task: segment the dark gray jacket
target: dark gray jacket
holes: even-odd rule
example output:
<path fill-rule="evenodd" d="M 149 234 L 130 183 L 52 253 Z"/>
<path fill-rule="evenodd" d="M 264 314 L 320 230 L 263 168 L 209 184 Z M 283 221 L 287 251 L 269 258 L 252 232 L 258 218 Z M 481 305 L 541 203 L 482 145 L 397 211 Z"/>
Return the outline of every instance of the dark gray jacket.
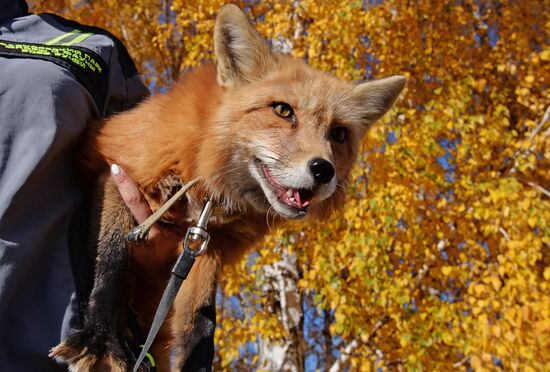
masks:
<path fill-rule="evenodd" d="M 48 358 L 48 351 L 59 342 L 62 329 L 66 332 L 79 321 L 76 310 L 84 301 L 72 295 L 72 306 L 67 307 L 75 287 L 69 254 L 68 233 L 70 222 L 82 198 L 82 192 L 76 180 L 74 156 L 76 143 L 87 122 L 132 106 L 146 95 L 147 91 L 139 79 L 135 66 L 118 40 L 100 29 L 82 26 L 53 15 L 43 14 L 27 14 L 26 3 L 15 0 L 0 0 L 0 370 L 24 372 L 65 370 Z M 77 261 L 83 257 L 78 250 L 85 248 L 76 246 L 70 254 Z M 84 291 L 78 281 L 80 273 L 76 272 L 77 290 Z"/>

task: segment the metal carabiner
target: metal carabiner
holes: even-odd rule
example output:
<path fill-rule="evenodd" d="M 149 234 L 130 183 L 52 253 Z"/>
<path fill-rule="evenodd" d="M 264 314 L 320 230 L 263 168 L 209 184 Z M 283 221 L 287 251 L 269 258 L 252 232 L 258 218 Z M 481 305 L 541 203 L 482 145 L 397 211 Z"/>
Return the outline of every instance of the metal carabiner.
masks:
<path fill-rule="evenodd" d="M 208 222 L 213 210 L 213 203 L 209 200 L 207 200 L 199 218 L 196 226 L 189 227 L 187 231 L 183 242 L 184 250 L 196 257 L 205 253 L 210 239 L 210 236 L 206 229 Z"/>

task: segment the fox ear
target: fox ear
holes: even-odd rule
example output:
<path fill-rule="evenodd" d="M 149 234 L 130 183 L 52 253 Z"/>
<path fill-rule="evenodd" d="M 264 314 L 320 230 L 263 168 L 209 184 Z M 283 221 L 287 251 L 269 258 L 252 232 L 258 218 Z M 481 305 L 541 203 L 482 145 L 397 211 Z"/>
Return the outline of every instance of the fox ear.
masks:
<path fill-rule="evenodd" d="M 223 87 L 230 87 L 244 83 L 249 83 L 261 79 L 275 64 L 275 57 L 267 43 L 258 33 L 240 9 L 236 5 L 228 4 L 223 7 L 217 16 L 214 33 L 214 49 L 217 62 L 217 75 L 218 83 Z"/>
<path fill-rule="evenodd" d="M 359 115 L 361 120 L 365 122 L 369 125 L 382 117 L 391 107 L 405 86 L 406 80 L 404 76 L 397 75 L 365 82 L 356 86 L 351 92 L 356 110 Z"/>

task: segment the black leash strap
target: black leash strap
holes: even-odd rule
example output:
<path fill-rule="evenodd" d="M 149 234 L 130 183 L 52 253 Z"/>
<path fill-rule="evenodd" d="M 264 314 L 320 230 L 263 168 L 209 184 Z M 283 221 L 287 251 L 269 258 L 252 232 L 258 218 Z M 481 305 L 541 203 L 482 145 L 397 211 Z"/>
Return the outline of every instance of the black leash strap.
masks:
<path fill-rule="evenodd" d="M 133 368 L 133 372 L 137 372 L 140 366 L 153 342 L 164 320 L 170 309 L 183 282 L 187 277 L 197 257 L 205 253 L 209 242 L 210 237 L 206 230 L 207 224 L 213 209 L 213 204 L 209 201 L 207 201 L 199 218 L 197 225 L 188 229 L 183 243 L 184 249 L 173 268 L 171 276 L 159 304 L 146 340 Z"/>

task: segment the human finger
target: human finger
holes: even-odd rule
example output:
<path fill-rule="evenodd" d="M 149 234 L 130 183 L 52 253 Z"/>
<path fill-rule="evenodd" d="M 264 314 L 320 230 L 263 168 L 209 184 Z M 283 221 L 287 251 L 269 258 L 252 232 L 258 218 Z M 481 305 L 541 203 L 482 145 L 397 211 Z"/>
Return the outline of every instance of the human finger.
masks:
<path fill-rule="evenodd" d="M 114 182 L 117 187 L 122 198 L 139 225 L 140 224 L 145 221 L 152 213 L 152 212 L 147 202 L 139 189 L 135 183 L 125 172 L 121 167 L 116 164 L 111 164 L 111 176 Z"/>

